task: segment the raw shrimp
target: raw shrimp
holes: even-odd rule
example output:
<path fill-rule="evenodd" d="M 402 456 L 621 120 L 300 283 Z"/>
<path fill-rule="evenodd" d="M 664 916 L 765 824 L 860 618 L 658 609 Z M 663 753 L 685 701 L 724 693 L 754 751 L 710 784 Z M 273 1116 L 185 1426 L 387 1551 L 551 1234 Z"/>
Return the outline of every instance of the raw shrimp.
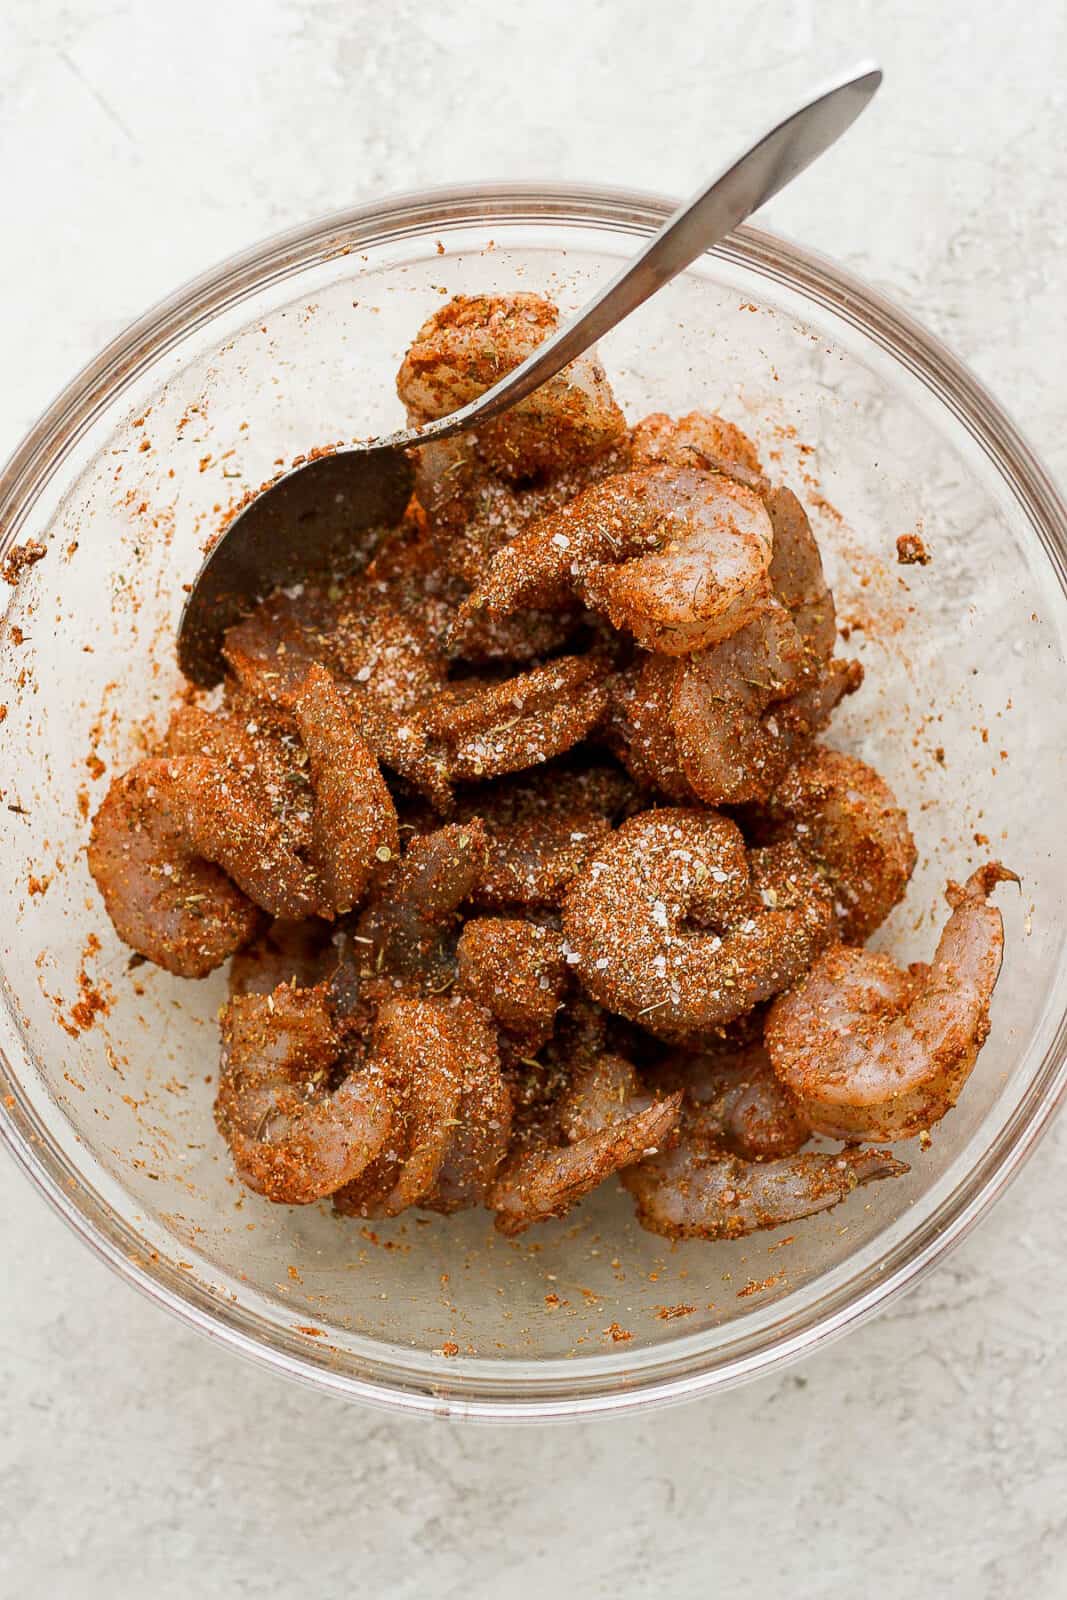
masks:
<path fill-rule="evenodd" d="M 572 1063 L 572 1077 L 559 1099 L 559 1126 L 569 1142 L 575 1143 L 606 1128 L 615 1126 L 667 1096 L 666 1092 L 656 1095 L 646 1088 L 633 1064 L 621 1055 L 600 1050 Z M 676 1085 L 671 1092 L 677 1095 L 679 1091 Z"/>
<path fill-rule="evenodd" d="M 858 664 L 832 660 L 836 631 L 834 607 L 814 537 L 802 507 L 789 490 L 777 489 L 765 495 L 774 534 L 774 549 L 769 571 L 771 594 L 754 618 L 725 641 L 677 661 L 657 654 L 640 658 L 620 682 L 608 733 L 613 746 L 638 781 L 680 801 L 698 799 L 713 805 L 764 801 L 791 761 L 827 723 L 841 697 L 857 688 L 863 676 Z"/>
<path fill-rule="evenodd" d="M 823 870 L 834 892 L 841 937 L 848 944 L 864 944 L 903 897 L 916 861 L 916 848 L 904 813 L 882 777 L 860 759 L 817 745 L 788 769 L 756 821 L 761 840 L 791 839 Z"/>
<path fill-rule="evenodd" d="M 907 1166 L 879 1150 L 845 1150 L 838 1153 L 804 1152 L 770 1161 L 747 1161 L 724 1152 L 721 1146 L 695 1137 L 683 1138 L 677 1146 L 631 1167 L 622 1176 L 622 1182 L 635 1199 L 638 1222 L 648 1230 L 670 1238 L 735 1239 L 757 1230 L 777 1227 L 834 1207 L 860 1185 L 907 1172 Z"/>
<path fill-rule="evenodd" d="M 739 804 L 766 799 L 793 759 L 826 724 L 842 695 L 855 691 L 863 675 L 856 664 L 833 661 L 820 676 L 813 673 L 811 655 L 785 607 L 771 601 L 757 619 L 717 646 L 677 662 L 657 654 L 641 659 L 623 684 L 610 729 L 611 742 L 637 781 L 660 789 L 674 800 L 699 799 L 710 805 Z"/>
<path fill-rule="evenodd" d="M 675 419 L 664 413 L 653 413 L 635 425 L 631 433 L 632 464 L 636 467 L 659 464 L 717 472 L 735 479 L 762 494 L 767 487 L 755 445 L 741 430 L 716 414 L 695 411 Z"/>
<path fill-rule="evenodd" d="M 487 833 L 479 819 L 448 825 L 429 834 L 412 839 L 403 858 L 397 861 L 382 876 L 369 903 L 361 913 L 354 936 L 368 974 L 379 973 L 434 988 L 449 981 L 455 970 L 450 938 L 457 920 L 457 908 L 469 897 L 484 867 L 487 851 Z"/>
<path fill-rule="evenodd" d="M 777 600 L 786 608 L 816 668 L 829 666 L 836 643 L 836 612 L 832 593 L 825 577 L 820 552 L 805 511 L 794 493 L 783 485 L 765 492 L 764 500 L 774 532 L 774 551 L 770 571 L 771 585 Z"/>
<path fill-rule="evenodd" d="M 416 452 L 415 494 L 425 515 L 435 553 L 449 573 L 471 587 L 480 582 L 497 551 L 536 520 L 558 509 L 590 485 L 630 465 L 629 449 L 625 441 L 589 459 L 520 484 L 504 480 L 486 469 L 469 434 L 453 439 L 429 443 Z"/>
<path fill-rule="evenodd" d="M 315 874 L 286 844 L 282 827 L 252 784 L 203 757 L 147 758 L 112 783 L 93 823 L 87 859 L 117 933 L 136 951 L 179 976 L 202 977 L 254 936 L 261 921 L 257 907 L 290 919 L 331 913 Z"/>
<path fill-rule="evenodd" d="M 357 904 L 383 849 L 394 855 L 398 845 L 395 808 L 373 755 L 361 738 L 329 671 L 318 662 L 308 661 L 293 697 L 291 711 L 279 709 L 231 687 L 225 713 L 212 715 L 197 707 L 182 707 L 172 720 L 165 743 L 169 754 L 199 754 L 235 772 L 261 795 L 282 826 L 285 843 L 292 851 L 307 856 L 320 879 L 327 904 L 334 913 L 346 913 Z"/>
<path fill-rule="evenodd" d="M 568 980 L 561 935 L 549 928 L 524 920 L 476 916 L 465 923 L 457 945 L 457 989 L 489 1011 L 499 1026 L 515 1037 L 527 1054 L 533 1054 L 550 1037 Z"/>
<path fill-rule="evenodd" d="M 442 1214 L 485 1203 L 489 1188 L 507 1152 L 511 1136 L 513 1107 L 511 1092 L 502 1074 L 497 1040 L 482 1011 L 457 1000 L 448 1014 L 459 1037 L 463 1066 L 463 1088 L 450 1141 L 430 1195 L 419 1203 Z"/>
<path fill-rule="evenodd" d="M 550 607 L 570 604 L 575 593 L 589 606 L 606 614 L 615 628 L 628 628 L 640 645 L 672 655 L 684 655 L 729 637 L 758 614 L 770 591 L 769 575 L 774 531 L 762 501 L 751 489 L 719 474 L 661 465 L 617 474 L 588 489 L 517 536 L 499 551 L 460 613 L 463 617 L 483 609 L 496 616 L 527 606 Z"/>
<path fill-rule="evenodd" d="M 648 1081 L 660 1092 L 684 1090 L 683 1135 L 694 1135 L 719 1144 L 725 1152 L 749 1160 L 781 1158 L 796 1153 L 809 1139 L 811 1130 L 789 1091 L 776 1077 L 764 1045 L 757 1040 L 741 1047 L 678 1053 L 655 1068 Z"/>
<path fill-rule="evenodd" d="M 381 586 L 381 592 L 404 617 L 414 619 L 446 663 L 457 661 L 473 664 L 515 663 L 533 661 L 559 651 L 581 621 L 579 612 L 524 611 L 496 619 L 483 612 L 460 620 L 457 613 L 470 591 L 470 585 L 461 574 L 460 535 L 427 533 L 388 542 L 370 570 L 367 580 Z"/>
<path fill-rule="evenodd" d="M 617 1123 L 608 1124 L 569 1145 L 555 1148 L 536 1139 L 509 1159 L 489 1194 L 488 1204 L 496 1213 L 496 1228 L 508 1235 L 516 1235 L 535 1222 L 564 1214 L 570 1206 L 612 1174 L 659 1149 L 672 1136 L 679 1117 L 680 1093 L 654 1102 Z"/>
<path fill-rule="evenodd" d="M 935 1124 L 955 1103 L 989 1031 L 989 1001 L 999 973 L 1003 943 L 1002 917 L 986 900 L 998 882 L 1018 879 L 995 862 L 976 871 L 962 888 L 950 883 L 946 894 L 951 910 L 931 965 L 904 971 L 885 955 L 842 946 L 827 951 L 793 990 L 779 997 L 768 1015 L 765 1040 L 774 1067 L 817 1132 L 852 1139 L 888 1140 L 909 1137 Z"/>
<path fill-rule="evenodd" d="M 312 1203 L 351 1182 L 378 1156 L 394 1126 L 387 1082 L 381 1070 L 372 1065 L 348 1071 L 334 1089 L 329 1086 L 344 1049 L 344 1037 L 330 1011 L 325 986 L 300 990 L 283 983 L 269 994 L 246 993 L 233 997 L 222 1013 L 223 1050 L 215 1117 L 243 1182 L 273 1202 L 296 1205 Z"/>
<path fill-rule="evenodd" d="M 446 659 L 417 615 L 403 614 L 392 605 L 390 593 L 377 590 L 369 572 L 356 580 L 276 592 L 225 635 L 224 657 L 246 692 L 273 707 L 292 712 L 312 665 L 320 661 L 331 672 L 357 731 L 377 759 L 407 779 L 436 803 L 448 804 L 448 781 L 440 762 L 428 753 L 409 714 L 445 684 Z"/>
<path fill-rule="evenodd" d="M 570 749 L 600 720 L 607 703 L 608 664 L 596 654 L 563 657 L 496 683 L 469 679 L 450 685 L 412 719 L 412 724 L 431 750 L 439 750 L 450 781 L 463 782 L 509 774 L 546 761 Z"/>
<path fill-rule="evenodd" d="M 604 765 L 583 770 L 549 767 L 477 789 L 459 799 L 458 817 L 480 816 L 485 824 L 489 843 L 489 860 L 471 896 L 478 907 L 497 910 L 515 906 L 557 907 L 568 884 L 633 798 L 633 787 L 622 773 Z"/>
<path fill-rule="evenodd" d="M 304 748 L 308 754 L 313 797 L 311 853 L 334 913 L 347 913 L 357 905 L 380 862 L 390 860 L 398 851 L 399 839 L 395 807 L 372 753 L 356 732 L 353 721 L 329 673 L 320 664 L 311 665 L 295 702 L 295 718 Z"/>
<path fill-rule="evenodd" d="M 417 424 L 449 414 L 472 401 L 525 359 L 558 326 L 559 310 L 552 302 L 534 294 L 520 293 L 504 296 L 455 296 L 426 320 L 409 349 L 397 376 L 397 391 L 407 410 L 409 422 Z M 517 481 L 584 461 L 625 438 L 626 426 L 594 349 L 577 359 L 500 418 L 477 426 L 472 432 L 480 459 L 495 475 Z"/>
<path fill-rule="evenodd" d="M 393 1216 L 412 1205 L 449 1211 L 482 1199 L 507 1146 L 510 1129 L 510 1099 L 500 1076 L 495 1038 L 481 1010 L 470 1002 L 406 998 L 388 1001 L 378 1012 L 369 1053 L 388 1090 L 394 1118 L 388 1146 L 355 1182 L 334 1195 L 335 1208 L 343 1213 L 367 1216 Z"/>
<path fill-rule="evenodd" d="M 171 757 L 202 756 L 218 768 L 233 772 L 255 790 L 281 825 L 286 845 L 297 854 L 307 856 L 311 846 L 312 797 L 307 757 L 292 717 L 250 697 L 230 683 L 224 707 L 212 713 L 197 705 L 182 705 L 173 713 L 160 753 Z"/>
<path fill-rule="evenodd" d="M 834 935 L 832 900 L 817 870 L 789 843 L 747 853 L 738 826 L 718 813 L 672 808 L 646 812 L 627 821 L 603 843 L 569 887 L 564 903 L 563 928 L 569 946 L 568 959 L 586 991 L 600 1004 L 667 1040 L 684 1039 L 741 1016 L 796 980 Z"/>

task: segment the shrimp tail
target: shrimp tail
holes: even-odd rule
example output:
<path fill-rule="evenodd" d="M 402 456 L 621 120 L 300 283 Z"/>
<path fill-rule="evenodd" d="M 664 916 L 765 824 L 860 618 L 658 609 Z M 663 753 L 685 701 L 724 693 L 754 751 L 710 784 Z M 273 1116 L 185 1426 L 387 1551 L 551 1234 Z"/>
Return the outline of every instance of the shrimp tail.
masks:
<path fill-rule="evenodd" d="M 1014 872 L 995 860 L 984 865 L 974 871 L 963 886 L 951 880 L 946 887 L 946 899 L 953 911 L 969 900 L 986 900 L 998 883 L 1013 882 L 1021 889 L 1021 878 Z"/>

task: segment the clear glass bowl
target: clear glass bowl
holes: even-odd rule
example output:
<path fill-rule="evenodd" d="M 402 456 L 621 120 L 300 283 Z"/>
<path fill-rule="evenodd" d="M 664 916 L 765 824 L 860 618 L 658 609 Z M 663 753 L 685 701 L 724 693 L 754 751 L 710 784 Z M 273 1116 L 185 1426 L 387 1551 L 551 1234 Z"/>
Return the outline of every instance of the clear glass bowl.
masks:
<path fill-rule="evenodd" d="M 935 1262 L 992 1202 L 1033 1146 L 1063 1090 L 1067 842 L 1061 819 L 1067 725 L 1066 509 L 1038 462 L 989 395 L 921 328 L 833 266 L 771 236 L 746 229 L 700 262 L 608 340 L 601 352 L 629 414 L 715 405 L 756 434 L 771 468 L 807 495 L 867 683 L 834 723 L 833 740 L 873 759 L 909 808 L 921 851 L 916 880 L 880 941 L 908 959 L 928 955 L 944 912 L 943 883 L 994 853 L 1023 875 L 1023 894 L 1002 891 L 1008 947 L 988 1044 L 958 1108 L 936 1131 L 930 1149 L 908 1144 L 909 1177 L 861 1191 L 838 1210 L 777 1236 L 673 1248 L 634 1227 L 627 1199 L 608 1185 L 568 1217 L 511 1244 L 495 1236 L 484 1212 L 361 1227 L 322 1208 L 274 1209 L 237 1189 L 210 1115 L 221 979 L 182 984 L 145 965 L 130 971 L 84 868 L 87 819 L 110 774 L 138 754 L 134 723 L 162 722 L 175 687 L 173 628 L 201 547 L 242 494 L 308 447 L 400 422 L 392 378 L 410 335 L 446 291 L 545 289 L 569 309 L 582 301 L 671 209 L 660 198 L 601 190 L 524 187 L 432 192 L 334 216 L 258 246 L 188 286 L 122 336 L 71 384 L 18 450 L 0 482 L 2 545 L 39 538 L 49 551 L 10 594 L 0 669 L 0 780 L 3 1132 L 14 1154 L 60 1213 L 116 1271 L 197 1329 L 279 1371 L 336 1393 L 418 1412 L 516 1419 L 616 1410 L 732 1384 L 796 1357 L 872 1313 Z M 934 558 L 927 568 L 896 564 L 895 539 L 918 527 Z"/>

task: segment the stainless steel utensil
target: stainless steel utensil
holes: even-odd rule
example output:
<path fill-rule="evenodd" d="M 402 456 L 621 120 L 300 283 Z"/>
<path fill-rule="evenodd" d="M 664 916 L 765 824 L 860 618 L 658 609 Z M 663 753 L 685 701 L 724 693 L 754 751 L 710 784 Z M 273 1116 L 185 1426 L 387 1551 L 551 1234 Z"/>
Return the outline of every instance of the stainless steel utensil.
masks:
<path fill-rule="evenodd" d="M 272 590 L 314 570 L 327 569 L 338 556 L 363 543 L 371 549 L 376 530 L 398 522 L 411 492 L 413 478 L 409 448 L 456 434 L 506 411 L 566 366 L 780 190 L 838 140 L 869 102 L 883 79 L 879 67 L 865 63 L 824 88 L 775 125 L 680 208 L 587 307 L 476 400 L 441 419 L 380 438 L 350 444 L 286 472 L 241 510 L 209 553 L 185 603 L 178 634 L 178 662 L 189 680 L 205 688 L 219 681 L 225 668 L 221 651 L 225 630 Z"/>

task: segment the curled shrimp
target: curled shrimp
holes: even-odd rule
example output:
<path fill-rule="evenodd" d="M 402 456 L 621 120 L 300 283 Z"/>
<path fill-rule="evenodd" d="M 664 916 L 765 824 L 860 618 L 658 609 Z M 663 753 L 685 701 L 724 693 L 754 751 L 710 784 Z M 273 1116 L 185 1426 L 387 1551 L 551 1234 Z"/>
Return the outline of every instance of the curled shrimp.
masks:
<path fill-rule="evenodd" d="M 885 954 L 842 946 L 826 951 L 796 987 L 776 1000 L 767 1017 L 765 1041 L 775 1070 L 817 1132 L 850 1139 L 890 1140 L 912 1136 L 940 1120 L 954 1106 L 989 1031 L 989 1003 L 1000 969 L 1003 944 L 1002 917 L 986 900 L 998 881 L 1019 881 L 999 864 L 990 864 L 976 871 L 962 888 L 951 883 L 946 893 L 951 910 L 930 966 L 903 970 Z"/>
<path fill-rule="evenodd" d="M 500 1075 L 495 1036 L 481 1009 L 469 1002 L 399 997 L 380 1007 L 373 1031 L 369 1056 L 386 1087 L 394 1115 L 388 1145 L 355 1181 L 334 1194 L 334 1208 L 346 1215 L 393 1216 L 412 1205 L 448 1212 L 482 1200 L 508 1145 L 511 1116 L 510 1097 Z"/>
<path fill-rule="evenodd" d="M 450 781 L 467 782 L 513 773 L 542 763 L 572 748 L 598 723 L 607 705 L 607 664 L 591 652 L 582 656 L 563 657 L 501 681 L 460 680 L 441 693 L 412 720 L 431 750 L 439 750 Z"/>
<path fill-rule="evenodd" d="M 150 758 L 113 785 L 95 820 L 88 861 L 118 932 L 141 953 L 180 975 L 204 975 L 253 935 L 259 920 L 246 901 L 280 917 L 332 916 L 353 909 L 377 865 L 379 849 L 396 849 L 396 811 L 373 758 L 356 733 L 328 672 L 310 664 L 291 719 L 265 708 L 253 718 L 239 719 L 234 705 L 216 716 L 194 706 L 182 708 L 172 721 L 164 744 L 171 756 Z"/>
<path fill-rule="evenodd" d="M 716 472 L 735 479 L 762 494 L 766 484 L 756 447 L 740 429 L 716 414 L 693 411 L 677 419 L 663 413 L 652 413 L 633 427 L 630 440 L 632 464 L 636 467 L 658 464 Z"/>
<path fill-rule="evenodd" d="M 519 906 L 536 908 L 558 906 L 566 886 L 591 855 L 633 798 L 633 788 L 623 774 L 606 765 L 586 769 L 546 768 L 480 788 L 459 801 L 459 817 L 478 815 L 484 823 L 488 838 L 488 862 L 472 893 L 472 901 L 481 908 L 499 910 Z"/>
<path fill-rule="evenodd" d="M 457 990 L 481 1005 L 508 1034 L 530 1055 L 550 1037 L 568 980 L 561 935 L 539 924 L 519 919 L 476 917 L 466 921 L 457 944 Z"/>
<path fill-rule="evenodd" d="M 916 862 L 916 850 L 906 817 L 889 787 L 876 771 L 857 758 L 818 745 L 791 766 L 770 797 L 759 819 L 760 836 L 772 840 L 790 838 L 821 867 L 832 887 L 842 941 L 862 945 L 902 899 Z"/>
<path fill-rule="evenodd" d="M 312 1203 L 356 1179 L 384 1147 L 395 1122 L 383 1073 L 372 1065 L 347 1071 L 335 1088 L 331 1086 L 344 1050 L 344 1036 L 328 1005 L 326 986 L 298 989 L 283 983 L 268 994 L 248 992 L 234 996 L 222 1012 L 223 1050 L 215 1117 L 243 1182 L 273 1202 L 296 1205 Z"/>
<path fill-rule="evenodd" d="M 843 1200 L 859 1185 L 906 1172 L 908 1167 L 880 1150 L 844 1150 L 838 1153 L 804 1152 L 769 1161 L 748 1161 L 725 1152 L 719 1144 L 696 1137 L 683 1137 L 676 1147 L 633 1166 L 621 1176 L 623 1184 L 635 1199 L 637 1220 L 647 1230 L 673 1239 L 698 1238 L 709 1240 L 735 1239 L 761 1229 L 775 1228 L 832 1208 Z"/>
<path fill-rule="evenodd" d="M 832 592 L 826 580 L 820 552 L 807 516 L 795 494 L 786 487 L 780 486 L 764 492 L 764 502 L 774 531 L 774 551 L 770 571 L 772 589 L 780 604 L 785 607 L 816 669 L 829 667 L 836 641 L 836 612 Z"/>
<path fill-rule="evenodd" d="M 402 859 L 394 861 L 380 878 L 357 923 L 354 938 L 366 977 L 380 974 L 433 987 L 445 984 L 455 975 L 453 937 L 459 906 L 469 897 L 483 869 L 487 851 L 485 826 L 476 818 L 464 824 L 450 824 L 426 835 L 412 838 Z"/>
<path fill-rule="evenodd" d="M 328 668 L 358 733 L 375 757 L 440 805 L 449 803 L 448 780 L 439 760 L 429 754 L 410 714 L 445 683 L 446 659 L 418 616 L 403 613 L 372 585 L 369 574 L 360 579 L 275 592 L 225 635 L 224 657 L 245 693 L 277 710 L 293 713 L 312 666 L 318 663 Z"/>
<path fill-rule="evenodd" d="M 530 355 L 558 327 L 559 311 L 553 303 L 535 294 L 521 293 L 504 296 L 455 296 L 424 322 L 406 355 L 397 377 L 397 389 L 412 425 L 445 416 L 472 401 Z M 578 358 L 501 417 L 472 429 L 478 456 L 491 471 L 506 479 L 521 480 L 586 460 L 624 438 L 627 426 L 594 350 Z"/>
<path fill-rule="evenodd" d="M 677 661 L 658 653 L 641 658 L 620 680 L 608 731 L 611 743 L 637 780 L 679 801 L 698 799 L 713 806 L 765 800 L 792 760 L 827 723 L 840 698 L 856 689 L 863 676 L 858 664 L 832 660 L 836 629 L 834 609 L 817 546 L 802 507 L 788 489 L 767 491 L 766 502 L 774 532 L 774 552 L 769 571 L 770 592 L 755 616 L 726 640 Z"/>
<path fill-rule="evenodd" d="M 222 710 L 211 712 L 196 704 L 180 705 L 171 717 L 160 753 L 172 757 L 197 757 L 209 760 L 216 769 L 237 775 L 241 781 L 253 788 L 280 825 L 285 842 L 293 852 L 306 857 L 311 847 L 311 821 L 313 801 L 307 758 L 293 717 L 256 701 L 231 686 Z"/>
<path fill-rule="evenodd" d="M 457 615 L 472 586 L 462 575 L 478 557 L 481 541 L 472 531 L 469 540 L 465 534 L 425 534 L 388 541 L 366 575 L 392 607 L 416 623 L 445 663 L 459 661 L 476 665 L 530 662 L 557 652 L 573 634 L 580 619 L 577 612 L 524 611 L 497 618 L 482 612 L 458 622 Z M 540 491 L 508 491 L 497 483 L 498 490 L 523 498 Z"/>
<path fill-rule="evenodd" d="M 749 1161 L 779 1158 L 795 1154 L 808 1140 L 812 1131 L 787 1088 L 777 1078 L 763 1043 L 756 1040 L 745 1045 L 675 1054 L 655 1068 L 650 1081 L 659 1091 L 684 1090 L 683 1133 L 719 1143 L 725 1152 Z"/>
<path fill-rule="evenodd" d="M 179 976 L 202 977 L 253 937 L 262 919 L 257 906 L 275 915 L 292 918 L 331 914 L 314 871 L 288 845 L 281 825 L 253 784 L 204 757 L 147 758 L 112 783 L 94 819 L 88 853 L 88 864 L 118 935 L 142 955 Z"/>
<path fill-rule="evenodd" d="M 501 548 L 460 612 L 461 618 L 482 610 L 500 616 L 522 606 L 550 607 L 570 604 L 575 593 L 594 610 L 602 611 L 616 628 L 627 628 L 641 646 L 671 655 L 684 655 L 730 636 L 758 614 L 770 591 L 768 576 L 774 533 L 763 503 L 751 489 L 723 475 L 663 464 L 609 476 L 534 524 Z"/>
<path fill-rule="evenodd" d="M 378 864 L 397 853 L 399 837 L 395 808 L 374 756 L 361 738 L 329 673 L 320 664 L 311 665 L 295 704 L 295 720 L 308 757 L 313 796 L 311 856 L 324 886 L 329 907 L 336 913 L 350 912 L 359 902 Z"/>
<path fill-rule="evenodd" d="M 517 485 L 487 470 L 470 435 L 461 435 L 453 439 L 428 443 L 416 451 L 415 492 L 426 519 L 436 557 L 449 574 L 471 587 L 480 582 L 496 552 L 533 522 L 564 505 L 582 490 L 629 465 L 629 444 L 624 440 L 586 460 L 569 462 L 566 466 Z"/>
<path fill-rule="evenodd" d="M 563 927 L 574 972 L 592 999 L 666 1040 L 684 1039 L 740 1017 L 796 980 L 833 936 L 832 900 L 819 874 L 801 853 L 787 843 L 747 853 L 740 830 L 729 819 L 714 812 L 667 808 L 634 816 L 606 840 L 569 886 L 564 903 Z"/>
<path fill-rule="evenodd" d="M 648 1230 L 672 1237 L 732 1238 L 793 1221 L 837 1204 L 860 1183 L 906 1171 L 906 1167 L 877 1151 L 797 1154 L 811 1132 L 775 1076 L 761 1045 L 754 1043 L 739 1050 L 677 1056 L 660 1065 L 644 1082 L 630 1063 L 611 1054 L 598 1055 L 581 1068 L 564 1097 L 560 1121 L 571 1139 L 589 1138 L 597 1129 L 618 1127 L 669 1092 L 679 1117 L 677 1135 L 621 1174 L 621 1182 L 636 1200 L 638 1221 Z"/>
<path fill-rule="evenodd" d="M 811 671 L 811 657 L 784 606 L 770 602 L 757 619 L 719 645 L 680 661 L 657 655 L 645 656 L 620 682 L 608 733 L 613 746 L 636 780 L 679 801 L 698 799 L 709 805 L 734 805 L 765 800 L 795 757 L 825 727 L 841 697 L 856 690 L 862 677 L 858 664 L 834 661 L 817 675 Z"/>
<path fill-rule="evenodd" d="M 553 1146 L 543 1140 L 534 1140 L 508 1158 L 489 1195 L 488 1204 L 496 1213 L 496 1228 L 511 1237 L 536 1222 L 563 1215 L 575 1202 L 614 1173 L 658 1150 L 672 1135 L 677 1124 L 681 1098 L 678 1094 L 657 1100 L 618 1121 L 610 1122 L 569 1145 Z"/>

